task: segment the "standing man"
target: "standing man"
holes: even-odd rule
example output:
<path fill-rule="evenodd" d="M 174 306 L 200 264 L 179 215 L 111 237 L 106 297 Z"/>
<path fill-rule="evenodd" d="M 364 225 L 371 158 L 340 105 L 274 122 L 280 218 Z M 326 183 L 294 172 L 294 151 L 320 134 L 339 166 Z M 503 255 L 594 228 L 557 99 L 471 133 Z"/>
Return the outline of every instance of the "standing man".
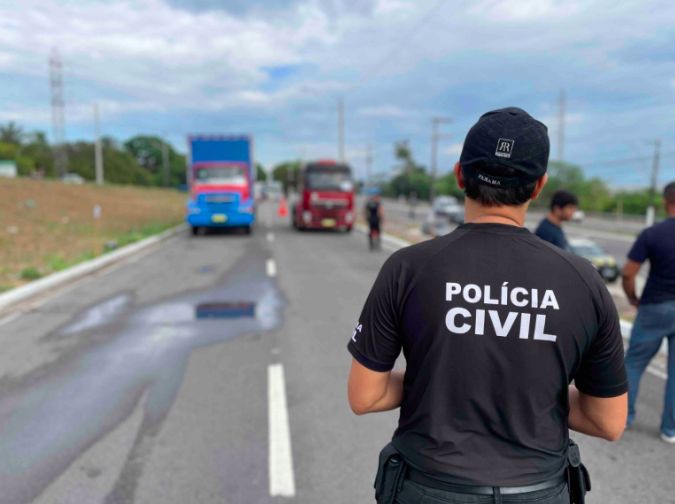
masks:
<path fill-rule="evenodd" d="M 562 229 L 562 222 L 572 220 L 574 214 L 578 209 L 578 199 L 572 192 L 564 190 L 559 190 L 553 196 L 550 207 L 550 212 L 540 223 L 535 232 L 536 236 L 564 250 L 568 250 L 568 244 L 564 233 Z"/>
<path fill-rule="evenodd" d="M 638 308 L 638 314 L 632 329 L 629 349 L 626 356 L 626 364 L 629 382 L 629 402 L 628 425 L 632 424 L 635 420 L 636 411 L 635 406 L 641 378 L 645 369 L 660 347 L 665 336 L 669 340 L 668 379 L 666 386 L 665 402 L 661 426 L 661 438 L 666 442 L 675 444 L 675 182 L 671 182 L 664 189 L 663 198 L 668 217 L 665 221 L 644 230 L 639 236 L 628 255 L 628 259 L 623 271 L 623 288 L 630 302 Z M 642 265 L 647 259 L 650 263 L 649 275 L 641 299 L 636 298 L 635 279 Z"/>
<path fill-rule="evenodd" d="M 619 321 L 615 305 L 602 280 L 589 262 L 541 241 L 523 227 L 528 204 L 539 195 L 546 182 L 549 141 L 546 127 L 519 108 L 508 108 L 486 113 L 469 131 L 454 175 L 465 192 L 466 222 L 450 234 L 396 251 L 384 264 L 368 298 L 348 347 L 353 357 L 348 389 L 349 403 L 357 415 L 401 408 L 399 422 L 390 444 L 382 451 L 376 486 L 377 502 L 420 503 L 507 502 L 568 503 L 567 458 L 576 463 L 576 445 L 571 447 L 567 428 L 615 442 L 625 428 L 627 383 Z M 392 370 L 402 349 L 406 368 Z"/>

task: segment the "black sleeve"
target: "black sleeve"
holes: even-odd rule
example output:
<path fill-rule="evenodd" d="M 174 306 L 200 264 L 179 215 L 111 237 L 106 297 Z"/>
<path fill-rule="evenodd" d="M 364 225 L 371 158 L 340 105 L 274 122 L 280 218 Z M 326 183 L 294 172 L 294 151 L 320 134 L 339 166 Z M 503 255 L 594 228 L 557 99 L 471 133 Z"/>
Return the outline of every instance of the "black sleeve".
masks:
<path fill-rule="evenodd" d="M 583 357 L 580 367 L 575 378 L 575 384 L 580 391 L 591 396 L 605 398 L 620 396 L 628 391 L 628 384 L 625 366 L 623 341 L 618 314 L 614 302 L 605 285 L 598 285 L 599 293 L 600 325 L 587 353 Z"/>
<path fill-rule="evenodd" d="M 396 253 L 387 260 L 382 268 L 366 301 L 359 320 L 348 345 L 348 349 L 354 358 L 364 366 L 374 371 L 381 372 L 391 371 L 401 350 L 401 341 L 398 328 L 398 310 L 397 301 L 401 286 L 401 267 Z"/>

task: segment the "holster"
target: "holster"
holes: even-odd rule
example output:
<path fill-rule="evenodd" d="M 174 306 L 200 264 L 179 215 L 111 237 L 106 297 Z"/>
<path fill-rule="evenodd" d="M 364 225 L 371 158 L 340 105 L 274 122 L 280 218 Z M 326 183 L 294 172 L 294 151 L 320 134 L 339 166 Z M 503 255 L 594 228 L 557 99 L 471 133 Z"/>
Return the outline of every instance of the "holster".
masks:
<path fill-rule="evenodd" d="M 579 446 L 574 441 L 570 439 L 569 443 L 567 456 L 568 460 L 567 475 L 568 485 L 570 496 L 571 504 L 585 504 L 585 494 L 591 491 L 591 481 L 588 471 L 581 461 Z"/>
<path fill-rule="evenodd" d="M 400 453 L 390 442 L 381 452 L 379 456 L 379 462 L 377 474 L 374 486 L 375 488 L 375 495 L 377 504 L 394 504 L 395 498 L 401 487 L 405 476 L 406 465 Z"/>

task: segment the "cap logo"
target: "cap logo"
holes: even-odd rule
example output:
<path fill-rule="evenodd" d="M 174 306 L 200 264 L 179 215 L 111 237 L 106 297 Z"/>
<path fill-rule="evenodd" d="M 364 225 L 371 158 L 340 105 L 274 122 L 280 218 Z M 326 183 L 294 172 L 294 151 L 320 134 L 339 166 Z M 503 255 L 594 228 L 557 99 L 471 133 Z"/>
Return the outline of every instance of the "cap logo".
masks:
<path fill-rule="evenodd" d="M 514 144 L 514 140 L 500 138 L 498 142 L 497 148 L 495 154 L 495 155 L 499 157 L 510 158 Z"/>

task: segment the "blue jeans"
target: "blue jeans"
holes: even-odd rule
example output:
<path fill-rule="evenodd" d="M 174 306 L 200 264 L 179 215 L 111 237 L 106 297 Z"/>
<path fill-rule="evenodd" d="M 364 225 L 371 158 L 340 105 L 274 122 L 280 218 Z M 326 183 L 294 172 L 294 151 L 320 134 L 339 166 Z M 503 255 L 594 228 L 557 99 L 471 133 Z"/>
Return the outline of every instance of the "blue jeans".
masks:
<path fill-rule="evenodd" d="M 626 365 L 629 384 L 629 404 L 628 425 L 634 422 L 636 413 L 635 406 L 642 374 L 651 360 L 658 352 L 664 338 L 668 338 L 669 351 L 668 356 L 668 378 L 665 393 L 664 409 L 662 418 L 661 431 L 668 436 L 675 436 L 675 301 L 664 302 L 664 303 L 641 305 L 631 333 L 630 344 L 626 357 Z"/>

